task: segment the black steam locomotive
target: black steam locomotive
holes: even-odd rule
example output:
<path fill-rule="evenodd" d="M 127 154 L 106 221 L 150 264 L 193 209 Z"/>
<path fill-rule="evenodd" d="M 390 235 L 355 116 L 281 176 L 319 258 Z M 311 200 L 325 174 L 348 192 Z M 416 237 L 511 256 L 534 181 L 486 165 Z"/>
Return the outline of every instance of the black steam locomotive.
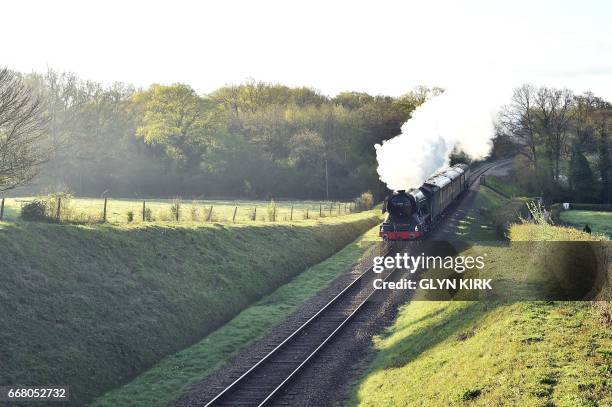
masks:
<path fill-rule="evenodd" d="M 411 240 L 419 238 L 425 235 L 435 226 L 451 203 L 463 192 L 469 188 L 469 181 L 470 169 L 466 164 L 459 164 L 433 174 L 421 187 L 412 189 L 407 192 L 403 190 L 397 191 L 385 198 L 382 211 L 388 215 L 380 228 L 380 236 L 385 240 Z"/>

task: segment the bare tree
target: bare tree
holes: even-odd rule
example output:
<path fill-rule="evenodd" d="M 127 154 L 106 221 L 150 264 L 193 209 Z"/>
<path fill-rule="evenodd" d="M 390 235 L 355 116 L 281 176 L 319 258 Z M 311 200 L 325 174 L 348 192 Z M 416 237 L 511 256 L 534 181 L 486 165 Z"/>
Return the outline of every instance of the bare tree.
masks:
<path fill-rule="evenodd" d="M 538 165 L 538 152 L 537 148 L 539 144 L 533 108 L 535 101 L 536 90 L 532 85 L 526 84 L 514 90 L 510 105 L 504 107 L 500 115 L 500 119 L 499 123 L 501 132 L 514 138 L 518 143 L 524 147 L 521 151 L 531 162 L 535 169 Z"/>
<path fill-rule="evenodd" d="M 570 124 L 574 114 L 574 96 L 572 92 L 566 89 L 562 90 L 558 89 L 542 87 L 538 91 L 535 98 L 535 105 L 534 109 L 539 131 L 544 138 L 548 151 L 549 159 L 552 166 L 550 168 L 553 182 L 558 182 L 560 173 L 560 162 L 562 154 L 565 152 L 566 142 L 569 135 Z"/>
<path fill-rule="evenodd" d="M 46 161 L 46 156 L 41 147 L 41 140 L 45 133 L 46 123 L 40 101 L 33 93 L 31 89 L 25 85 L 19 76 L 13 72 L 3 67 L 0 71 L 0 191 L 8 190 L 27 183 L 36 175 L 41 164 Z"/>

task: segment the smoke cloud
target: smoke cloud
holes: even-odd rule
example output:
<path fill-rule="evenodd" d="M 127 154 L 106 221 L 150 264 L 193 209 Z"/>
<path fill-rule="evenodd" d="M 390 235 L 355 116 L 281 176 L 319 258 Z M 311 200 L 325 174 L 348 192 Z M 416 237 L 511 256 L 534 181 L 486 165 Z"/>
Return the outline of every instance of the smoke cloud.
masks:
<path fill-rule="evenodd" d="M 495 102 L 499 99 L 486 91 L 475 95 L 474 90 L 464 91 L 457 89 L 448 89 L 443 93 L 428 100 L 414 111 L 411 118 L 404 124 L 400 135 L 375 146 L 378 165 L 377 171 L 382 181 L 392 190 L 408 189 L 419 186 L 433 173 L 449 164 L 449 155 L 455 145 L 473 158 L 481 158 L 487 155 L 491 147 L 491 139 L 494 134 L 493 120 L 500 104 Z"/>

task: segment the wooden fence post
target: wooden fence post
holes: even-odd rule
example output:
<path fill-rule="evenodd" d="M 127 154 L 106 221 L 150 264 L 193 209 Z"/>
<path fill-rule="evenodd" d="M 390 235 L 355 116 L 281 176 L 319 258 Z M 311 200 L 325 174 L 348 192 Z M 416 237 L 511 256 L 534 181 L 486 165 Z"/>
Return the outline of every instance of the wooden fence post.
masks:
<path fill-rule="evenodd" d="M 344 206 L 344 211 L 342 212 L 346 213 L 347 211 L 347 204 L 345 201 Z"/>
<path fill-rule="evenodd" d="M 275 222 L 276 220 L 276 206 L 274 206 L 273 209 L 273 217 L 272 221 Z"/>
<path fill-rule="evenodd" d="M 322 205 L 320 202 L 320 207 L 319 216 L 322 217 Z"/>
<path fill-rule="evenodd" d="M 306 212 L 306 218 L 308 221 L 309 217 L 309 210 L 307 207 Z"/>
<path fill-rule="evenodd" d="M 3 219 L 5 203 L 5 198 L 2 198 L 0 205 L 0 222 Z"/>
<path fill-rule="evenodd" d="M 212 214 L 213 210 L 213 205 L 211 205 L 206 221 L 210 221 L 211 219 Z"/>
<path fill-rule="evenodd" d="M 179 215 L 180 209 L 180 205 L 177 201 L 176 206 L 176 221 L 179 222 Z"/>
<path fill-rule="evenodd" d="M 251 220 L 256 221 L 257 211 L 257 207 L 254 207 L 253 219 Z"/>
<path fill-rule="evenodd" d="M 146 219 L 145 212 L 146 214 L 146 202 L 147 201 L 143 200 L 142 211 L 142 221 L 144 222 Z"/>
<path fill-rule="evenodd" d="M 61 210 L 61 197 L 58 197 L 56 213 L 56 219 L 59 223 L 60 220 Z"/>
<path fill-rule="evenodd" d="M 236 206 L 234 211 L 233 214 L 232 221 L 234 224 L 236 215 L 237 209 L 238 207 Z"/>
<path fill-rule="evenodd" d="M 103 222 L 105 223 L 107 220 L 107 197 L 104 198 L 103 213 Z"/>
<path fill-rule="evenodd" d="M 293 215 L 293 205 L 291 206 L 290 221 L 292 221 Z"/>
<path fill-rule="evenodd" d="M 329 212 L 330 216 L 332 215 L 333 205 L 333 201 L 331 204 L 330 202 L 330 207 Z"/>

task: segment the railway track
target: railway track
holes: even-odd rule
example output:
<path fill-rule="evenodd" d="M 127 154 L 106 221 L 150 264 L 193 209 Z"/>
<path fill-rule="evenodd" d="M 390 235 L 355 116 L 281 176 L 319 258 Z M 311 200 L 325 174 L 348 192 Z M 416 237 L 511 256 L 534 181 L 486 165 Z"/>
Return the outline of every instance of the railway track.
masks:
<path fill-rule="evenodd" d="M 373 287 L 373 281 L 377 278 L 389 279 L 394 274 L 395 269 L 383 274 L 374 273 L 372 268 L 368 268 L 282 342 L 262 358 L 254 365 L 204 405 L 208 407 L 217 406 L 267 406 L 281 391 L 315 356 L 329 342 L 342 330 L 377 291 Z M 477 181 L 483 173 L 502 163 L 498 162 L 480 167 L 470 176 L 470 185 Z M 391 245 L 385 255 L 391 254 Z"/>
<path fill-rule="evenodd" d="M 373 286 L 374 279 L 381 278 L 386 280 L 391 277 L 395 270 L 380 274 L 373 273 L 372 268 L 368 268 L 281 343 L 253 366 L 206 404 L 206 406 L 264 406 L 273 400 L 284 386 L 347 324 L 351 320 L 376 292 Z"/>
<path fill-rule="evenodd" d="M 511 161 L 511 159 L 505 159 L 507 160 L 503 160 L 489 164 L 486 164 L 475 170 L 473 172 L 470 176 L 470 182 L 469 180 L 470 185 L 471 185 L 479 179 L 479 177 L 489 170 L 495 167 L 497 167 L 505 164 Z"/>

